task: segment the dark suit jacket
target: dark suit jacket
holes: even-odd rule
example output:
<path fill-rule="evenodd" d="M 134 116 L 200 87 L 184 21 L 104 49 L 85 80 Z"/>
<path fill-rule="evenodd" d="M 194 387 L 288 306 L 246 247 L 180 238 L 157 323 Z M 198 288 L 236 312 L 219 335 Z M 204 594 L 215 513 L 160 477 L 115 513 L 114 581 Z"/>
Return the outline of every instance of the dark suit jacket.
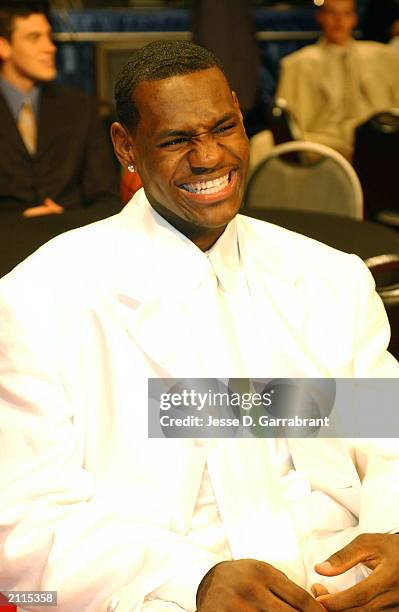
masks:
<path fill-rule="evenodd" d="M 85 206 L 102 203 L 112 214 L 119 205 L 117 170 L 99 118 L 95 100 L 83 93 L 52 83 L 42 86 L 38 130 L 38 149 L 34 158 L 29 155 L 21 138 L 14 119 L 4 98 L 0 93 L 0 206 L 21 210 L 41 202 L 45 197 L 49 197 L 66 208 Z"/>

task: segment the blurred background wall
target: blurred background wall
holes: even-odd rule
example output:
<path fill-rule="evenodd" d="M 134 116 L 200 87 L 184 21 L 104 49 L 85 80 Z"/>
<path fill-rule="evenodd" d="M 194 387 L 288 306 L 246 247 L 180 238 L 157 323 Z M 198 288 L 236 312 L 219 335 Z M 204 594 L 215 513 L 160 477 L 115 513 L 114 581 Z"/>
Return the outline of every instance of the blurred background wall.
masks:
<path fill-rule="evenodd" d="M 192 38 L 193 14 L 201 0 L 52 0 L 50 4 L 54 31 L 59 49 L 58 58 L 59 79 L 67 85 L 83 89 L 88 93 L 97 94 L 102 102 L 105 114 L 112 106 L 113 84 L 117 71 L 129 56 L 131 49 L 155 38 Z M 279 62 L 283 56 L 317 39 L 318 29 L 314 20 L 315 5 L 312 0 L 292 0 L 283 2 L 275 0 L 247 0 L 248 10 L 252 16 L 259 56 L 257 67 L 259 81 L 258 104 L 266 107 L 272 100 L 278 78 Z M 361 32 L 365 11 L 369 0 L 358 0 L 358 9 L 360 17 L 359 37 Z"/>

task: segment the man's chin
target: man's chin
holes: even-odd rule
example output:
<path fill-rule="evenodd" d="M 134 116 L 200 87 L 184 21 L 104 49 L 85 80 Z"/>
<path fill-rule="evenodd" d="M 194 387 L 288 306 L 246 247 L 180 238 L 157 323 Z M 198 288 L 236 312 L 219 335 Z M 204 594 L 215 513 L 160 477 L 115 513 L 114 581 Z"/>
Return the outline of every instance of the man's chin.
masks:
<path fill-rule="evenodd" d="M 175 227 L 184 233 L 191 227 L 209 229 L 224 228 L 238 213 L 242 203 L 242 199 L 236 196 L 217 202 L 210 202 L 199 204 L 198 202 L 188 201 L 185 197 L 183 200 L 179 198 L 178 206 L 175 201 L 173 206 L 168 207 L 160 203 L 160 198 L 154 198 L 151 194 L 146 192 L 146 194 L 151 206 L 164 218 Z"/>
<path fill-rule="evenodd" d="M 47 83 L 52 81 L 56 79 L 57 75 L 57 71 L 55 70 L 49 70 L 47 71 L 43 71 L 38 74 L 33 79 L 37 82 Z"/>
<path fill-rule="evenodd" d="M 210 228 L 225 227 L 238 213 L 242 204 L 236 200 L 230 201 L 228 200 L 224 202 L 218 202 L 209 205 L 205 208 L 203 210 L 198 224 Z"/>

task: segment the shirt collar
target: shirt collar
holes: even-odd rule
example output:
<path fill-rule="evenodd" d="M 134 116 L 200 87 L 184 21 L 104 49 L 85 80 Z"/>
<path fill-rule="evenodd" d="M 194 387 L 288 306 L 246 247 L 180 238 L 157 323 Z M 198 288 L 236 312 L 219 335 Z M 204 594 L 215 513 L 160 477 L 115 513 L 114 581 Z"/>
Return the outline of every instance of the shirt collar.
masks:
<path fill-rule="evenodd" d="M 341 56 L 349 52 L 351 52 L 355 49 L 356 41 L 352 38 L 350 38 L 346 45 L 337 45 L 333 43 L 327 41 L 327 39 L 323 36 L 319 39 L 318 44 L 331 53 L 335 54 L 337 56 Z"/>
<path fill-rule="evenodd" d="M 156 269 L 158 281 L 151 280 L 152 288 L 161 286 L 170 294 L 181 295 L 193 292 L 210 274 L 216 274 L 220 285 L 227 291 L 233 290 L 240 277 L 240 262 L 237 233 L 236 219 L 232 220 L 216 243 L 206 252 L 201 251 L 198 247 L 154 210 L 148 201 L 142 188 L 135 196 L 135 203 L 141 210 L 141 216 L 146 232 L 151 241 L 153 256 L 159 264 Z M 129 206 L 125 209 L 128 214 Z"/>
<path fill-rule="evenodd" d="M 237 231 L 237 222 L 235 217 L 227 226 L 224 232 L 217 241 L 206 253 L 220 284 L 226 292 L 231 292 L 237 287 L 240 277 L 240 258 Z"/>
<path fill-rule="evenodd" d="M 0 77 L 0 89 L 6 100 L 16 121 L 23 104 L 26 100 L 29 100 L 31 104 L 37 120 L 38 120 L 40 86 L 36 85 L 26 94 L 16 88 L 8 81 Z"/>

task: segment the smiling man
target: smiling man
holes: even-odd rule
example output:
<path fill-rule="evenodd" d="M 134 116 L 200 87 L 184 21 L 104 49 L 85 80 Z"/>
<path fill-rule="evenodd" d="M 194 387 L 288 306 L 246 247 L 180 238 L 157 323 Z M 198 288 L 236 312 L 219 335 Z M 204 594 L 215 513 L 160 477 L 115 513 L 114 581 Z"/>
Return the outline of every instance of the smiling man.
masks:
<path fill-rule="evenodd" d="M 148 437 L 148 379 L 398 376 L 398 364 L 386 351 L 389 335 L 386 316 L 368 272 L 361 261 L 278 227 L 239 215 L 248 163 L 248 145 L 237 100 L 215 56 L 190 42 L 156 42 L 137 50 L 119 75 L 115 90 L 119 120 L 112 129 L 115 150 L 123 166 L 139 172 L 144 186 L 119 215 L 53 239 L 0 282 L 0 408 L 1 430 L 0 492 L 0 584 L 3 590 L 57 590 L 59 612 L 170 612 L 303 611 L 366 609 L 380 610 L 399 604 L 399 545 L 397 516 L 399 451 L 394 447 L 354 440 L 162 439 Z M 314 565 L 330 558 L 330 564 Z"/>
<path fill-rule="evenodd" d="M 62 213 L 66 208 L 106 203 L 109 214 L 118 208 L 118 188 L 116 172 L 99 119 L 96 102 L 84 93 L 67 88 L 53 82 L 56 77 L 56 47 L 52 39 L 52 32 L 43 3 L 5 0 L 0 5 L 0 206 L 26 216 L 35 216 Z"/>
<path fill-rule="evenodd" d="M 141 80 L 134 89 L 135 115 L 123 96 L 121 81 L 116 91 L 117 107 L 122 123 L 113 126 L 113 137 L 117 154 L 124 165 L 135 164 L 143 182 L 147 185 L 146 194 L 153 208 L 203 250 L 208 249 L 222 233 L 228 222 L 235 216 L 242 202 L 248 163 L 248 144 L 236 95 L 232 94 L 218 63 L 211 67 L 206 67 L 209 60 L 204 54 L 202 70 L 179 74 L 163 80 Z M 123 70 L 127 73 L 133 71 L 136 59 L 134 57 Z M 151 47 L 147 47 L 143 57 L 150 61 Z M 137 125 L 132 122 L 137 115 Z"/>

